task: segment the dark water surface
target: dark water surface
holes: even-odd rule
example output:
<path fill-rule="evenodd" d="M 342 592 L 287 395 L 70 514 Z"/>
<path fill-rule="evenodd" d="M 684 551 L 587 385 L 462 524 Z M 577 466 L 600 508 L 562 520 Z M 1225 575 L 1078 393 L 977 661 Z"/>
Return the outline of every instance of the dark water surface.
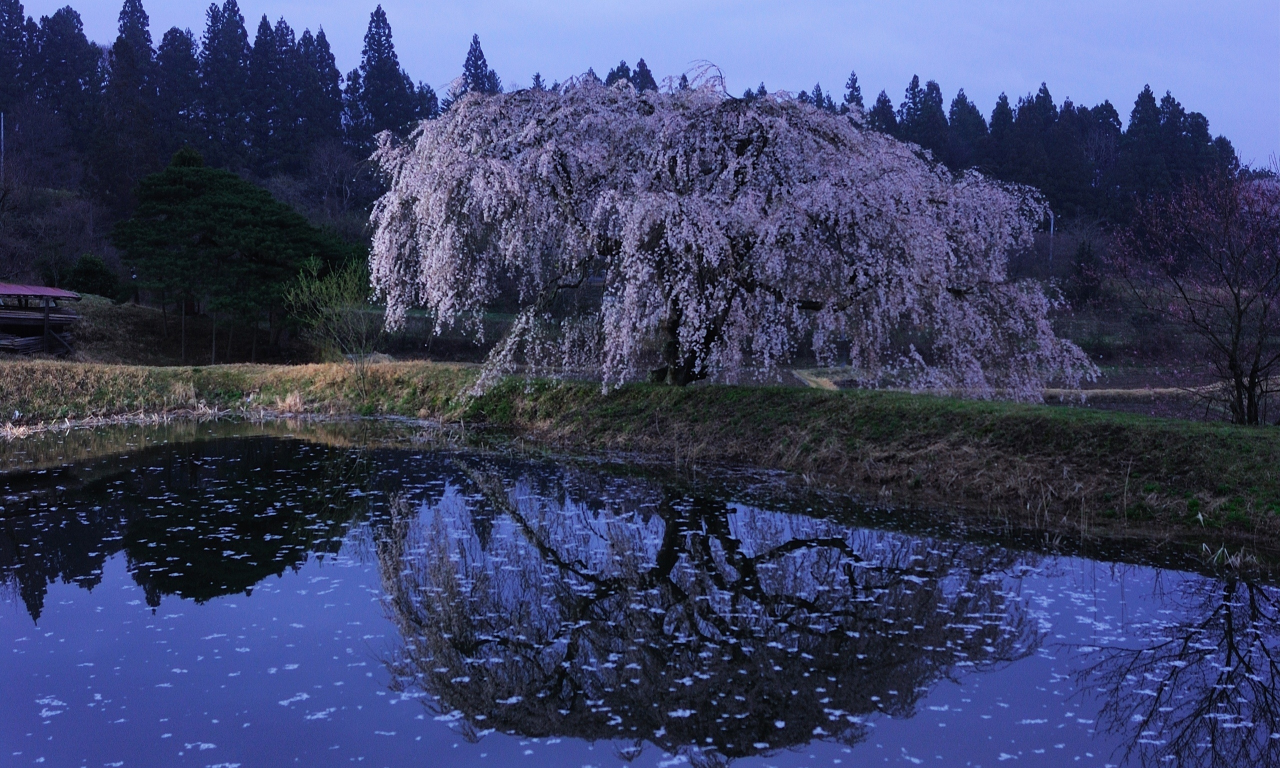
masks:
<path fill-rule="evenodd" d="M 134 429 L 9 445 L 0 486 L 0 766 L 491 766 L 1148 765 L 1280 766 L 1280 589 L 1174 571 L 1034 554 L 985 543 L 859 527 L 841 510 L 795 507 L 613 470 L 456 452 L 366 447 L 350 435 L 285 436 L 280 429 L 187 427 L 183 433 Z"/>

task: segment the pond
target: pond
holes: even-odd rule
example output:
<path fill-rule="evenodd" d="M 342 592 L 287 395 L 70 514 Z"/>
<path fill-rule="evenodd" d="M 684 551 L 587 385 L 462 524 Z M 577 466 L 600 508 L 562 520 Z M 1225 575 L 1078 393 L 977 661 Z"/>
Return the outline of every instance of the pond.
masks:
<path fill-rule="evenodd" d="M 602 463 L 563 462 L 382 440 L 348 430 L 189 425 L 82 432 L 8 444 L 0 492 L 0 764 L 63 766 L 478 766 L 1173 765 L 1280 766 L 1280 591 L 1268 584 L 1047 554 L 898 525 L 867 526 L 847 505 L 775 498 L 724 482 L 703 484 Z"/>

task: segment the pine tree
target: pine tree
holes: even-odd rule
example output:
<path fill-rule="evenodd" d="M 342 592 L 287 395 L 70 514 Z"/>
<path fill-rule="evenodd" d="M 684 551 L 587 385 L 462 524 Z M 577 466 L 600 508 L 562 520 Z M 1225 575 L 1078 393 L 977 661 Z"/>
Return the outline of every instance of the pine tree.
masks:
<path fill-rule="evenodd" d="M 185 145 L 204 146 L 204 141 L 199 110 L 200 94 L 200 76 L 196 40 L 191 30 L 181 30 L 175 27 L 165 32 L 156 54 L 156 81 L 157 91 L 155 112 L 156 131 L 161 143 L 160 156 L 168 156 Z"/>
<path fill-rule="evenodd" d="M 19 0 L 0 0 L 0 111 L 10 112 L 27 91 L 29 87 L 29 73 L 24 66 L 24 54 L 26 50 L 26 37 L 24 8 Z"/>
<path fill-rule="evenodd" d="M 871 128 L 880 132 L 895 136 L 899 133 L 896 115 L 892 102 L 886 92 L 882 90 L 878 96 L 876 101 L 867 117 L 868 123 Z"/>
<path fill-rule="evenodd" d="M 478 35 L 473 35 L 470 47 L 464 63 L 462 82 L 462 89 L 458 96 L 470 92 L 490 94 L 500 93 L 502 89 L 500 79 L 494 70 L 489 68 L 480 44 Z"/>
<path fill-rule="evenodd" d="M 632 72 L 625 60 L 622 60 L 617 67 L 615 67 L 608 72 L 604 81 L 605 86 L 611 86 L 621 80 L 625 80 L 630 83 L 632 76 Z"/>
<path fill-rule="evenodd" d="M 987 123 L 981 112 L 967 97 L 962 88 L 951 103 L 948 118 L 949 127 L 946 160 L 947 165 L 954 170 L 962 170 L 979 165 L 987 152 L 988 130 Z"/>
<path fill-rule="evenodd" d="M 540 91 L 546 90 L 546 86 L 539 72 L 535 72 L 529 90 Z"/>
<path fill-rule="evenodd" d="M 658 87 L 657 83 L 652 73 L 642 57 L 638 62 L 631 79 L 632 85 L 639 91 L 656 91 Z"/>
<path fill-rule="evenodd" d="M 861 90 L 856 73 L 852 71 L 846 83 L 846 92 L 843 99 L 843 104 L 847 107 L 856 107 L 860 109 L 864 107 L 863 99 Z"/>
<path fill-rule="evenodd" d="M 762 98 L 767 97 L 768 93 L 763 82 L 761 82 L 756 90 L 755 94 L 756 98 Z"/>
<path fill-rule="evenodd" d="M 201 106 L 209 142 L 209 161 L 215 165 L 240 165 L 245 158 L 247 143 L 249 39 L 236 0 L 225 0 L 223 6 L 211 5 L 207 12 L 207 24 L 201 52 Z"/>

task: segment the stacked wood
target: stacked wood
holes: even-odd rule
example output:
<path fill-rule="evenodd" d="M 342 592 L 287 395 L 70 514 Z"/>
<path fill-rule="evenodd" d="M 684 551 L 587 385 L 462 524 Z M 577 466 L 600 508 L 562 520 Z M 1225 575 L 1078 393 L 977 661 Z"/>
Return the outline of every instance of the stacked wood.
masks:
<path fill-rule="evenodd" d="M 65 306 L 58 305 L 62 301 L 78 301 L 81 297 L 74 292 L 48 287 L 0 283 L 0 351 L 27 354 L 40 351 L 60 353 L 71 351 L 69 327 L 80 319 L 78 314 Z"/>

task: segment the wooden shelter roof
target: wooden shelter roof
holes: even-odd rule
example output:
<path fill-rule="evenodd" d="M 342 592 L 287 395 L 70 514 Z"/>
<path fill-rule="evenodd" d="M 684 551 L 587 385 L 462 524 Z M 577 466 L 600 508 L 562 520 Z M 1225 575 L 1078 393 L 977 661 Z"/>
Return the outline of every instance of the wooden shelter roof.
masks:
<path fill-rule="evenodd" d="M 80 294 L 62 289 L 39 286 L 18 284 L 0 283 L 0 297 L 47 298 L 60 299 L 76 301 L 80 300 Z"/>

